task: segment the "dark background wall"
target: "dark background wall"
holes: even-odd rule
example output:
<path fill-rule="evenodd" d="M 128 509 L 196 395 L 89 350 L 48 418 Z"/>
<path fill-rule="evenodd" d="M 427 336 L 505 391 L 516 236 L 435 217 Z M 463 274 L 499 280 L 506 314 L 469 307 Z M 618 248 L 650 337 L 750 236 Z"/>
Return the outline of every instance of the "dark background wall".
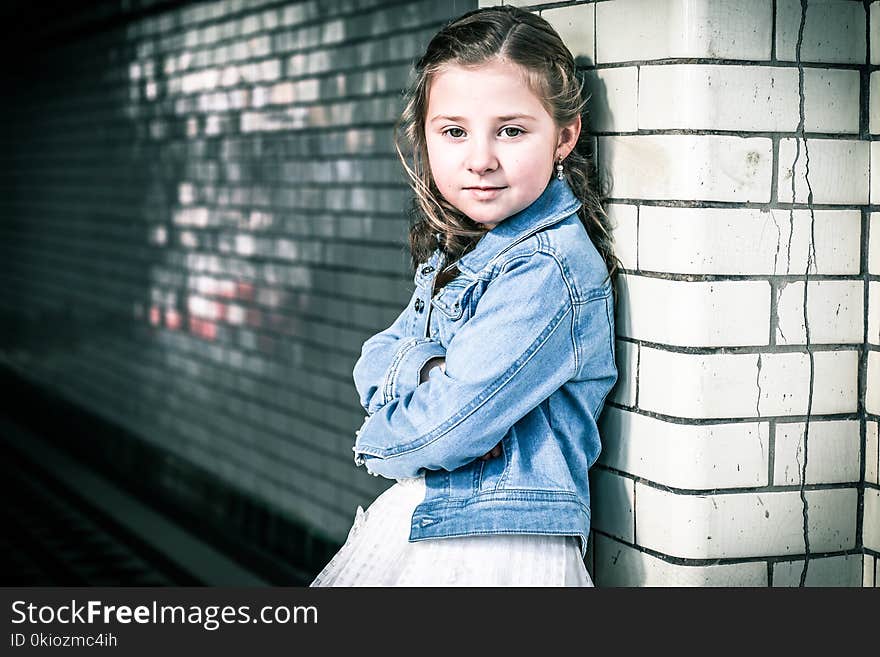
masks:
<path fill-rule="evenodd" d="M 463 1 L 362 1 L 252 2 L 194 2 L 6 3 L 1 15 L 6 35 L 0 110 L 0 364 L 4 379 L 4 413 L 155 504 L 173 510 L 188 526 L 313 569 L 345 538 L 356 505 L 367 503 L 388 484 L 354 469 L 350 447 L 363 417 L 350 376 L 363 340 L 391 322 L 411 292 L 406 245 L 408 191 L 392 145 L 392 130 L 412 62 L 443 22 L 477 6 Z"/>

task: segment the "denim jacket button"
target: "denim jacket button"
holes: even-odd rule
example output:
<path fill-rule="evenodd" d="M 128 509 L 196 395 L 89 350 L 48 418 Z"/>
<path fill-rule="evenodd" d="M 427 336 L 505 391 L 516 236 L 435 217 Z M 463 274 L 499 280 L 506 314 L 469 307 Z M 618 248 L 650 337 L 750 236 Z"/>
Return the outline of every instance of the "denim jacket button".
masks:
<path fill-rule="evenodd" d="M 434 271 L 434 267 L 429 265 L 424 267 L 423 267 L 421 271 L 422 274 L 428 274 Z"/>
<path fill-rule="evenodd" d="M 414 307 L 417 312 L 421 313 L 424 307 L 424 303 L 421 298 L 417 298 L 414 303 Z"/>

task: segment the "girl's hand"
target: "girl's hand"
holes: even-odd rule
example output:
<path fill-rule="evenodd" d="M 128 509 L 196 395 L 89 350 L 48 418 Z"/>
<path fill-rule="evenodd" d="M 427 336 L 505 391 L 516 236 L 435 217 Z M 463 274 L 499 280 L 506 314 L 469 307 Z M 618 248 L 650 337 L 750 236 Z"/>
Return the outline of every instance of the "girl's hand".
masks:
<path fill-rule="evenodd" d="M 501 442 L 500 442 L 488 452 L 479 459 L 486 461 L 492 458 L 499 457 L 502 453 Z"/>
<path fill-rule="evenodd" d="M 419 382 L 423 383 L 428 380 L 429 372 L 436 367 L 440 367 L 442 372 L 445 372 L 445 357 L 434 357 L 427 361 L 421 370 Z"/>

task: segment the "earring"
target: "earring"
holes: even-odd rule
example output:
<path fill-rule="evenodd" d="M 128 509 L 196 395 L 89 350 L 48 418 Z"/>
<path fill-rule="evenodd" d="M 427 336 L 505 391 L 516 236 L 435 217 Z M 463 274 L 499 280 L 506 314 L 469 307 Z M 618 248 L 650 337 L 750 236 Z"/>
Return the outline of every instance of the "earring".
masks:
<path fill-rule="evenodd" d="M 561 158 L 556 165 L 556 176 L 558 180 L 564 180 L 563 166 Z"/>

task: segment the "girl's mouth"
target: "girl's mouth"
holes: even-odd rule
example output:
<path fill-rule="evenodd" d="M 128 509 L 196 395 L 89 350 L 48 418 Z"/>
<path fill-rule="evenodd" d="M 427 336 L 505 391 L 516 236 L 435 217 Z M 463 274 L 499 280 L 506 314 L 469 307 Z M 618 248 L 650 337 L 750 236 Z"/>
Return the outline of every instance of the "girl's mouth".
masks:
<path fill-rule="evenodd" d="M 497 196 L 506 187 L 467 187 L 466 190 L 471 192 L 472 196 L 478 199 L 483 200 L 491 199 Z"/>

